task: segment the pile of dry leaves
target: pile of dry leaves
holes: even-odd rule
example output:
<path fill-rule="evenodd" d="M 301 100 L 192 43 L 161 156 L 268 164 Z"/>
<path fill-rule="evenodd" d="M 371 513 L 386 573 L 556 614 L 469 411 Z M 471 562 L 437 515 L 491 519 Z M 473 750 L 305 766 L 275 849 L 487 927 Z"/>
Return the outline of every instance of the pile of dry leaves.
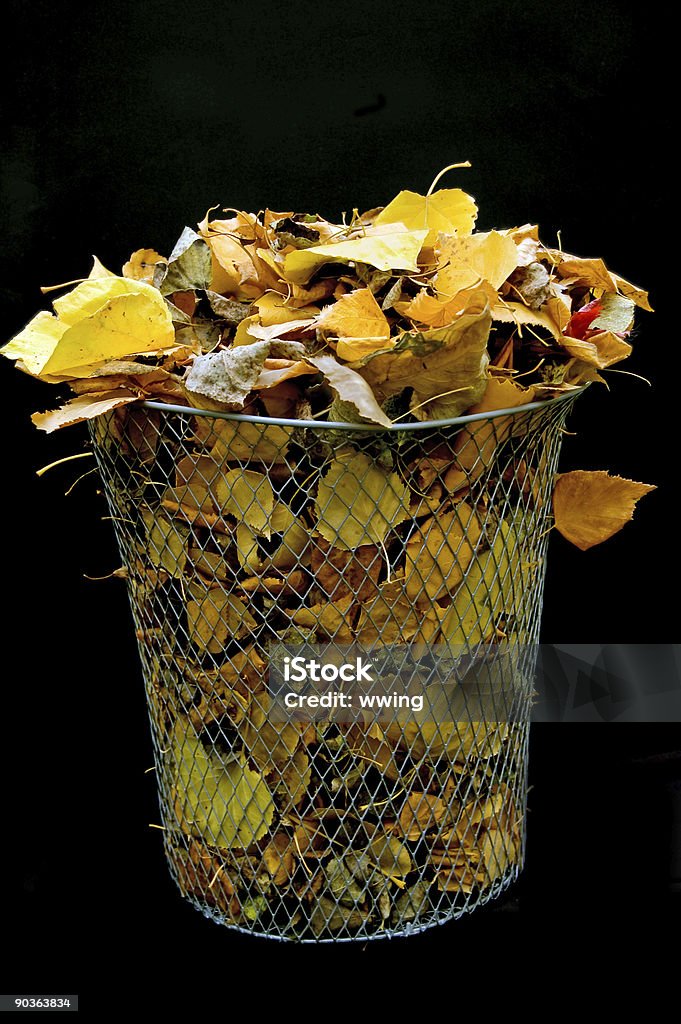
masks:
<path fill-rule="evenodd" d="M 387 205 L 336 224 L 311 214 L 233 211 L 185 229 L 168 259 L 149 248 L 134 252 L 118 277 L 96 261 L 90 276 L 38 315 L 2 351 L 27 373 L 76 392 L 61 408 L 32 417 L 44 431 L 99 417 L 93 428 L 110 461 L 148 481 L 112 511 L 137 526 L 138 552 L 127 567 L 147 664 L 179 844 L 168 844 L 181 889 L 245 927 L 285 909 L 286 928 L 318 935 L 406 923 L 435 906 L 432 893 L 483 893 L 519 862 L 523 737 L 509 724 L 484 731 L 374 721 L 276 724 L 269 719 L 266 649 L 272 639 L 288 642 L 493 644 L 532 638 L 522 614 L 523 596 L 542 581 L 538 540 L 552 497 L 556 528 L 583 550 L 609 537 L 631 517 L 636 500 L 652 487 L 601 473 L 574 472 L 543 481 L 545 455 L 514 451 L 501 468 L 496 454 L 520 435 L 512 415 L 472 422 L 444 438 L 428 432 L 409 446 L 367 440 L 361 426 L 451 419 L 465 413 L 513 409 L 574 392 L 629 354 L 635 307 L 650 310 L 646 294 L 608 270 L 600 259 L 582 259 L 542 245 L 534 225 L 476 233 L 477 204 L 461 189 L 444 189 L 422 196 L 405 190 Z M 258 422 L 193 416 L 193 436 L 174 452 L 171 469 L 151 468 L 164 441 L 163 413 L 138 409 L 144 399 L 196 409 L 256 415 Z M 179 602 L 182 621 L 174 633 L 158 609 Z M 357 424 L 357 432 L 308 429 L 312 422 Z"/>

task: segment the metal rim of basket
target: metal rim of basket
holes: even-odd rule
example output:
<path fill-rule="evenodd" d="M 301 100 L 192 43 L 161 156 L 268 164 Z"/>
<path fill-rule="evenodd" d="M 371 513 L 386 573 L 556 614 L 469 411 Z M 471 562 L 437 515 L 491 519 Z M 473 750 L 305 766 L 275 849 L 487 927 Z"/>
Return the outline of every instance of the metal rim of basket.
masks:
<path fill-rule="evenodd" d="M 460 426 L 475 422 L 540 410 L 576 398 L 589 388 L 589 383 L 555 397 L 510 408 L 492 410 L 488 412 L 475 413 L 447 419 L 419 421 L 414 423 L 394 423 L 387 427 L 377 424 L 294 419 L 260 416 L 212 410 L 200 409 L 193 407 L 150 400 L 146 400 L 141 403 L 143 407 L 163 412 L 217 418 L 231 421 L 296 428 L 324 430 L 338 430 L 378 432 L 415 431 L 427 429 L 434 430 L 447 427 Z"/>

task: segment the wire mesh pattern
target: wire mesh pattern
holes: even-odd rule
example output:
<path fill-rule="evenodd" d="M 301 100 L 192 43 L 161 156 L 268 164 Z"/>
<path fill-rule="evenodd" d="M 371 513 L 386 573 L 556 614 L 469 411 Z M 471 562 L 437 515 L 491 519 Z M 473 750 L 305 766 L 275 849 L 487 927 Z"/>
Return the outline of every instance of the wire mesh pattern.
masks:
<path fill-rule="evenodd" d="M 124 407 L 89 425 L 125 569 L 149 704 L 166 853 L 173 877 L 185 897 L 214 921 L 258 935 L 301 941 L 333 941 L 409 934 L 462 915 L 498 895 L 518 876 L 524 858 L 528 723 L 532 698 L 533 646 L 538 640 L 552 489 L 569 398 L 504 414 L 389 430 L 174 411 L 148 405 Z M 396 711 L 381 718 L 283 722 L 272 719 L 268 684 L 268 651 L 272 643 L 300 644 L 354 643 L 378 652 L 383 645 L 461 650 L 469 667 L 479 647 L 493 651 L 488 688 L 502 710 L 491 715 L 440 714 L 415 724 Z"/>

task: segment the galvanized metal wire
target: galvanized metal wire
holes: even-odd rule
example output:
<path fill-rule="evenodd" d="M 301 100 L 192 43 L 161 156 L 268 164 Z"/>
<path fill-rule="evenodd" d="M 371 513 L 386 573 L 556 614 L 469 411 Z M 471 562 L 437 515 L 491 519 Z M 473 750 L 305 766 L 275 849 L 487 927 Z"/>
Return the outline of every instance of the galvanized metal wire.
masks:
<path fill-rule="evenodd" d="M 150 402 L 113 411 L 89 426 L 127 578 L 149 706 L 165 847 L 171 872 L 183 896 L 216 922 L 253 934 L 297 941 L 339 941 L 411 934 L 460 916 L 498 896 L 517 877 L 524 861 L 528 726 L 532 698 L 533 646 L 538 642 L 553 484 L 565 421 L 573 396 L 455 420 L 377 427 L 212 413 Z M 387 723 L 275 723 L 266 682 L 271 643 L 333 643 L 414 647 L 416 643 L 493 651 L 492 696 L 504 711 L 467 724 L 407 725 L 397 711 Z M 320 493 L 341 452 L 348 455 L 353 478 L 342 480 L 346 514 L 332 516 L 338 542 L 320 534 Z M 385 518 L 388 508 L 394 516 L 379 543 L 352 545 L 373 515 Z M 504 672 L 513 674 L 512 709 L 505 703 Z"/>

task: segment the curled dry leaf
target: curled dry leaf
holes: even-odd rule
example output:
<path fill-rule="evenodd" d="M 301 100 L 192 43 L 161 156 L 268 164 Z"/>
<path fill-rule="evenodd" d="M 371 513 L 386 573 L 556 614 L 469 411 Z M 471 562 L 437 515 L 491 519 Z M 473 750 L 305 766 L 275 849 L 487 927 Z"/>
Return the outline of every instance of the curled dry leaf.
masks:
<path fill-rule="evenodd" d="M 455 417 L 481 397 L 486 387 L 487 343 L 492 319 L 483 293 L 450 326 L 421 332 L 405 332 L 398 340 L 392 353 L 375 355 L 366 361 L 360 372 L 376 393 L 385 397 L 410 387 L 414 390 L 410 408 L 419 420 Z"/>

